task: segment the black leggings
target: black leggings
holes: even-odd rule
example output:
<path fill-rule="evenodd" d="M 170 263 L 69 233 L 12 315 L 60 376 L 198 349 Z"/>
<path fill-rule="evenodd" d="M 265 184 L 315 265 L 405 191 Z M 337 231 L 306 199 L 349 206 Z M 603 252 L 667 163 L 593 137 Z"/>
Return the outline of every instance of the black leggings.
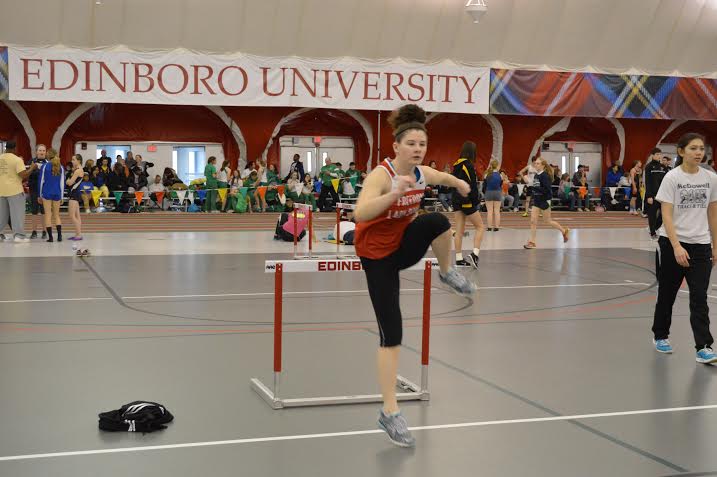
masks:
<path fill-rule="evenodd" d="M 401 240 L 399 249 L 387 257 L 375 260 L 361 257 L 362 265 L 366 275 L 369 292 L 378 323 L 380 336 L 380 347 L 398 347 L 402 341 L 402 320 L 399 300 L 400 284 L 399 272 L 416 264 L 424 257 L 432 242 L 441 235 L 450 229 L 450 223 L 445 215 L 438 213 L 429 213 L 418 217 L 408 225 Z"/>
<path fill-rule="evenodd" d="M 651 235 L 654 235 L 659 227 L 658 222 L 658 213 L 661 208 L 661 204 L 654 198 L 652 198 L 653 202 L 652 204 L 648 204 L 646 197 L 645 207 L 645 211 L 648 217 L 648 222 L 649 228 Z"/>
<path fill-rule="evenodd" d="M 329 184 L 322 184 L 320 195 L 318 201 L 318 206 L 321 211 L 324 211 L 326 208 L 326 199 L 329 194 L 332 197 L 334 209 L 336 205 L 340 201 L 339 196 L 337 192 L 333 188 L 332 184 L 328 183 Z"/>

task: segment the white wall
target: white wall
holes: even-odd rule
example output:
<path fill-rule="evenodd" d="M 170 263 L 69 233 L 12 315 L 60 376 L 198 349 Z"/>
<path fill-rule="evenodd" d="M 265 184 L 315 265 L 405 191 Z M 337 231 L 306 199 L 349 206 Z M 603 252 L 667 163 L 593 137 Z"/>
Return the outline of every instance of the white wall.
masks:
<path fill-rule="evenodd" d="M 133 154 L 140 154 L 145 161 L 154 163 L 154 167 L 147 170 L 151 178 L 158 174 L 161 175 L 166 167 L 172 167 L 172 154 L 174 146 L 184 146 L 188 145 L 205 146 L 206 153 L 206 157 L 215 156 L 217 159 L 217 165 L 220 166 L 224 159 L 223 149 L 221 144 L 179 143 L 163 143 L 141 142 L 137 143 L 112 141 L 101 141 L 97 142 L 87 142 L 87 149 L 82 151 L 81 142 L 76 143 L 75 152 L 81 154 L 86 161 L 88 158 L 95 159 L 95 152 L 98 145 L 130 145 Z M 148 152 L 146 148 L 150 145 L 154 145 L 158 147 L 156 152 Z M 107 155 L 111 157 L 114 165 L 115 156 L 110 150 Z"/>

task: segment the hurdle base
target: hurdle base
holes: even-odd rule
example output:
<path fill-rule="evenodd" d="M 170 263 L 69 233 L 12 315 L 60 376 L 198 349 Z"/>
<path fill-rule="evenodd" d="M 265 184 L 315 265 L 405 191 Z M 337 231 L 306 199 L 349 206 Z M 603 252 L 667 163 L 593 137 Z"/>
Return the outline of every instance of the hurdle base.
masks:
<path fill-rule="evenodd" d="M 337 396 L 305 398 L 293 398 L 283 399 L 276 397 L 272 391 L 257 378 L 251 378 L 251 388 L 258 394 L 274 409 L 278 409 L 296 407 L 304 407 L 351 404 L 379 403 L 384 401 L 380 394 Z M 430 398 L 430 393 L 426 390 L 421 390 L 419 386 L 405 378 L 399 375 L 396 384 L 398 388 L 404 391 L 396 394 L 397 400 L 402 402 L 407 401 L 428 401 Z"/>
<path fill-rule="evenodd" d="M 274 396 L 274 393 L 267 387 L 257 378 L 251 378 L 251 386 L 254 391 L 261 397 L 274 409 L 280 409 L 284 407 L 282 401 Z"/>

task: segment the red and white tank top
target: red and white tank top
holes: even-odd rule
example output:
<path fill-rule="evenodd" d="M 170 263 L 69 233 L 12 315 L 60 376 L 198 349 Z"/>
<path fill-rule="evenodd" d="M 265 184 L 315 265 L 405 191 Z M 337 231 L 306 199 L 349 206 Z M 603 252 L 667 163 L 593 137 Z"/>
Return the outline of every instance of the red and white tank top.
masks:
<path fill-rule="evenodd" d="M 373 259 L 381 259 L 395 252 L 399 247 L 406 228 L 415 217 L 425 193 L 426 183 L 423 173 L 420 168 L 416 166 L 415 171 L 416 183 L 388 209 L 378 217 L 370 221 L 358 223 L 355 230 L 355 248 L 358 256 Z M 387 158 L 378 167 L 386 172 L 391 180 L 391 191 L 397 190 L 397 175 L 392 163 Z"/>

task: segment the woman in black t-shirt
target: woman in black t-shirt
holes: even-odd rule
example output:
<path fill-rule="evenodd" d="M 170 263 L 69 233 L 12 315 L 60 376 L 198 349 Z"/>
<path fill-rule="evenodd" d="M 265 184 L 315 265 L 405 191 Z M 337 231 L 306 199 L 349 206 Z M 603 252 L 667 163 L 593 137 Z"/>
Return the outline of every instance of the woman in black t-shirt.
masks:
<path fill-rule="evenodd" d="M 484 232 L 484 225 L 479 212 L 480 202 L 480 197 L 474 164 L 476 157 L 476 144 L 467 140 L 463 145 L 459 158 L 454 164 L 453 175 L 458 178 L 470 184 L 471 190 L 467 197 L 462 196 L 458 191 L 453 191 L 453 208 L 455 212 L 454 216 L 456 221 L 455 246 L 457 266 L 469 266 L 477 270 L 479 259 L 480 246 Z M 462 251 L 462 241 L 465 228 L 466 220 L 470 221 L 476 229 L 472 251 L 464 257 Z"/>
<path fill-rule="evenodd" d="M 560 231 L 563 237 L 564 242 L 568 241 L 569 228 L 563 228 L 558 222 L 551 219 L 551 214 L 550 203 L 552 199 L 552 187 L 553 173 L 552 169 L 545 159 L 539 158 L 534 163 L 537 173 L 534 178 L 531 190 L 533 203 L 531 210 L 531 226 L 530 239 L 523 247 L 527 249 L 532 249 L 536 248 L 535 239 L 536 241 L 537 227 L 540 211 L 544 214 L 544 221 L 550 224 L 554 228 Z"/>

